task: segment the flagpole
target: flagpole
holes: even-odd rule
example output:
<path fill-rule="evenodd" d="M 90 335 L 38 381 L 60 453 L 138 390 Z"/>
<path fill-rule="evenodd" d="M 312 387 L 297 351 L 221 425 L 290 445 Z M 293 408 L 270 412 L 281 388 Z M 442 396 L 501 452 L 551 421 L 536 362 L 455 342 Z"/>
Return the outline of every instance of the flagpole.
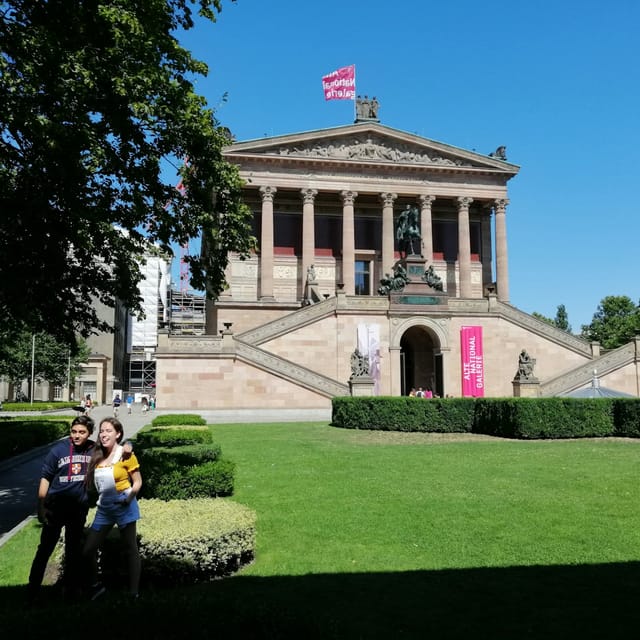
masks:
<path fill-rule="evenodd" d="M 357 119 L 357 92 L 356 71 L 356 67 L 354 63 L 354 97 L 353 101 L 354 107 L 354 123 Z"/>

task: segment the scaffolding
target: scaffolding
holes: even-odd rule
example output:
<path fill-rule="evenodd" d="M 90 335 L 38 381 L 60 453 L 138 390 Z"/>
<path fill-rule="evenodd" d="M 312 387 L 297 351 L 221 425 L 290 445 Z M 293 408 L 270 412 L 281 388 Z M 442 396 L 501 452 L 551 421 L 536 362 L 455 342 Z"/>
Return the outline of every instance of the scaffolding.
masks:
<path fill-rule="evenodd" d="M 132 352 L 128 353 L 128 390 L 133 392 L 150 393 L 155 393 L 156 381 L 156 367 L 155 354 L 153 351 L 139 347 L 134 347 Z"/>
<path fill-rule="evenodd" d="M 180 291 L 171 288 L 169 298 L 169 333 L 175 335 L 190 335 L 199 336 L 205 334 L 205 323 L 206 319 L 205 308 L 205 296 L 191 292 Z"/>

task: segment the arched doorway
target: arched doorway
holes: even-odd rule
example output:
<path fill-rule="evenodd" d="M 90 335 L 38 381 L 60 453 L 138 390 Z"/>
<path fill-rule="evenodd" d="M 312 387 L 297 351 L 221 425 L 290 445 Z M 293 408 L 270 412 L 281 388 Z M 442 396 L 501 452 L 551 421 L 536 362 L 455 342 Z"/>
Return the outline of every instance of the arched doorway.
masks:
<path fill-rule="evenodd" d="M 444 397 L 442 360 L 438 338 L 424 326 L 415 325 L 408 328 L 402 335 L 400 342 L 400 354 L 402 389 L 402 394 L 407 396 L 412 387 L 417 389 L 420 387 L 431 390 L 437 396 Z"/>

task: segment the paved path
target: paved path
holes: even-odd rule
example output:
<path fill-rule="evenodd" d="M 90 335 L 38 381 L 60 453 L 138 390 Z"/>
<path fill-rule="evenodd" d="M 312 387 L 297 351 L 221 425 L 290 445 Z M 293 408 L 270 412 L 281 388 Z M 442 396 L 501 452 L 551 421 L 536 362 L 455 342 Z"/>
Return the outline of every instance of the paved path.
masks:
<path fill-rule="evenodd" d="M 50 445 L 46 445 L 4 461 L 0 462 L 0 546 L 22 527 L 36 512 L 37 502 L 36 498 L 42 464 Z M 331 409 L 307 410 L 262 410 L 208 411 L 188 410 L 156 411 L 142 414 L 139 405 L 135 405 L 132 414 L 128 415 L 125 407 L 121 407 L 119 417 L 124 425 L 125 437 L 132 437 L 145 425 L 151 422 L 153 416 L 165 413 L 196 413 L 206 419 L 208 423 L 275 422 L 314 421 L 330 421 Z M 92 411 L 92 416 L 96 423 L 96 428 L 102 418 L 112 415 L 111 406 L 99 406 Z M 69 411 L 63 411 L 63 415 L 69 415 Z"/>

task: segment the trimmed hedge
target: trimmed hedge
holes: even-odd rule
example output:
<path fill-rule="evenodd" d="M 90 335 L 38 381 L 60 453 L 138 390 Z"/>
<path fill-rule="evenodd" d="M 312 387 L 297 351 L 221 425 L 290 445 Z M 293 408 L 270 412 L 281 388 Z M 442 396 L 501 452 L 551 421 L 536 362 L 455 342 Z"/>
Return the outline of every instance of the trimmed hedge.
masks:
<path fill-rule="evenodd" d="M 194 427 L 173 427 L 145 428 L 138 432 L 135 439 L 137 447 L 141 448 L 162 447 L 179 447 L 184 445 L 201 444 L 208 444 L 212 443 L 213 437 L 211 432 L 206 426 L 202 427 L 192 426 Z"/>
<path fill-rule="evenodd" d="M 39 411 L 46 411 L 72 408 L 78 405 L 78 402 L 57 402 L 49 401 L 51 402 L 36 402 L 32 403 L 26 402 L 6 402 L 2 404 L 2 410 L 5 411 L 16 412 Z"/>
<path fill-rule="evenodd" d="M 502 437 L 525 439 L 551 439 L 617 436 L 640 437 L 640 398 L 603 398 L 589 399 L 556 397 L 548 398 L 464 398 L 426 399 L 403 397 L 342 397 L 333 399 L 332 425 L 343 428 L 430 432 L 471 432 Z"/>
<path fill-rule="evenodd" d="M 0 459 L 5 459 L 24 452 L 35 447 L 50 443 L 69 434 L 72 418 L 41 419 L 36 417 L 31 419 L 9 419 L 0 421 Z"/>
<path fill-rule="evenodd" d="M 474 402 L 473 398 L 449 399 L 428 399 L 408 397 L 377 397 L 338 397 L 333 399 L 332 425 L 343 428 L 360 429 L 428 432 L 470 432 L 473 426 Z"/>
<path fill-rule="evenodd" d="M 206 420 L 199 415 L 193 414 L 168 414 L 166 415 L 160 415 L 154 418 L 151 424 L 155 427 L 160 426 L 177 426 L 182 425 L 195 426 L 206 425 Z"/>
<path fill-rule="evenodd" d="M 141 519 L 137 524 L 140 554 L 142 563 L 142 585 L 150 583 L 161 585 L 188 584 L 207 581 L 232 574 L 252 560 L 255 554 L 256 532 L 256 514 L 246 506 L 227 500 L 200 499 L 163 501 L 146 499 L 140 500 Z M 101 554 L 102 579 L 109 586 L 121 586 L 126 584 L 126 562 L 118 533 L 114 529 L 108 537 Z M 88 522 L 92 521 L 94 513 L 90 513 Z"/>
<path fill-rule="evenodd" d="M 635 438 L 640 437 L 640 402 L 635 399 L 620 398 L 615 400 L 613 405 L 614 423 L 614 435 Z"/>
<path fill-rule="evenodd" d="M 532 398 L 476 399 L 474 432 L 505 437 L 523 439 L 551 439 L 614 436 L 613 399 L 606 398 L 594 399 L 585 399 L 554 397 L 552 398 Z"/>
<path fill-rule="evenodd" d="M 140 461 L 142 474 L 144 479 L 142 493 L 144 497 L 166 500 L 208 497 L 228 496 L 233 494 L 235 470 L 235 464 L 227 460 L 220 459 L 221 453 L 220 446 L 213 443 L 213 436 L 208 427 L 190 426 L 172 426 L 170 427 L 145 427 L 136 436 L 136 451 Z"/>
<path fill-rule="evenodd" d="M 138 456 L 143 472 L 144 481 L 141 495 L 146 498 L 158 498 L 163 500 L 182 499 L 193 497 L 211 497 L 232 495 L 233 491 L 235 466 L 230 461 L 220 460 L 221 450 L 219 444 L 195 445 L 172 448 L 160 448 L 142 449 Z"/>
<path fill-rule="evenodd" d="M 195 466 L 173 471 L 163 477 L 153 484 L 149 483 L 144 497 L 151 497 L 166 501 L 195 498 L 213 498 L 233 495 L 234 485 L 235 463 L 225 459 L 221 459 Z"/>

